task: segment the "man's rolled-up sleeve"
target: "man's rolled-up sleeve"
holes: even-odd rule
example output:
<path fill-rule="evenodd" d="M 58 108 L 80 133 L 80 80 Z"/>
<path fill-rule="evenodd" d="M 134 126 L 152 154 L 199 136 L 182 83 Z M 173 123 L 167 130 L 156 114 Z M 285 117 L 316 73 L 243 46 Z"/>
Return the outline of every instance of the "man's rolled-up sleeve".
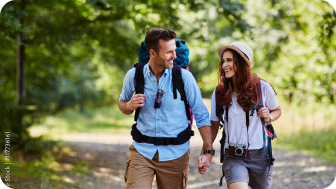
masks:
<path fill-rule="evenodd" d="M 202 96 L 199 88 L 194 77 L 193 76 L 189 71 L 185 70 L 182 69 L 182 77 L 184 82 L 186 97 L 192 110 L 196 123 L 196 127 L 200 128 L 203 126 L 211 126 L 211 124 L 209 118 L 209 113 L 202 99 Z"/>
<path fill-rule="evenodd" d="M 122 91 L 120 95 L 119 101 L 129 101 L 131 98 L 135 90 L 134 87 L 134 80 L 135 68 L 134 68 L 130 70 L 126 73 L 126 75 L 124 79 Z"/>

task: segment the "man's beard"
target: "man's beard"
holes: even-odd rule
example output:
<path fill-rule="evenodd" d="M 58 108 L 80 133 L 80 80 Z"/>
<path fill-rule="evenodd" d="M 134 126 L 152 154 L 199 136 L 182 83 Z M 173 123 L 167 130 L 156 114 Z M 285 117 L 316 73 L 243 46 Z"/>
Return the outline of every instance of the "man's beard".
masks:
<path fill-rule="evenodd" d="M 170 61 L 172 60 L 165 61 L 165 60 L 160 57 L 159 57 L 157 61 L 157 63 L 160 67 L 162 69 L 171 69 L 168 64 L 169 61 Z"/>

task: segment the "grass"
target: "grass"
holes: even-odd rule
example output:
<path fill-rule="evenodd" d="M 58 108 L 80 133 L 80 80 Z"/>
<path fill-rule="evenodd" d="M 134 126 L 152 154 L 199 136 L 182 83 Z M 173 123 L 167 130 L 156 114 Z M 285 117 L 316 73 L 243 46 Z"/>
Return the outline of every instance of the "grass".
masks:
<path fill-rule="evenodd" d="M 288 104 L 280 99 L 278 104 L 281 104 L 282 114 L 278 121 L 273 123 L 278 136 L 278 138 L 274 140 L 274 146 L 279 148 L 296 151 L 303 152 L 323 158 L 325 161 L 336 164 L 336 116 L 332 115 L 336 112 L 336 107 L 333 105 L 324 105 L 313 103 L 303 106 Z"/>
<path fill-rule="evenodd" d="M 283 145 L 283 147 L 287 147 L 287 149 L 295 151 L 306 152 L 311 155 L 316 155 L 331 163 L 336 164 L 336 128 L 327 128 L 329 129 L 322 130 L 315 132 L 311 132 L 303 130 L 299 132 L 291 134 L 285 133 L 280 133 L 274 143 L 276 147 L 278 145 Z"/>
<path fill-rule="evenodd" d="M 58 136 L 66 134 L 77 133 L 99 133 L 112 134 L 129 132 L 134 121 L 134 115 L 125 115 L 120 112 L 116 104 L 111 106 L 100 108 L 93 111 L 87 109 L 83 112 L 77 112 L 72 110 L 68 110 L 60 113 L 55 116 L 51 116 L 47 117 L 38 124 L 32 126 L 29 130 L 32 136 L 37 136 L 43 135 L 50 139 L 54 139 L 54 136 Z M 53 132 L 53 136 L 49 135 Z"/>
<path fill-rule="evenodd" d="M 125 132 L 129 133 L 131 126 L 134 122 L 133 115 L 128 116 L 121 113 L 118 109 L 117 104 L 112 106 L 100 108 L 94 111 L 88 110 L 81 112 L 69 110 L 62 112 L 54 116 L 49 116 L 43 119 L 38 123 L 32 126 L 29 130 L 30 134 L 36 138 L 24 146 L 24 148 L 11 153 L 11 157 L 10 161 L 11 165 L 10 172 L 11 176 L 10 179 L 11 188 L 25 188 L 30 189 L 40 188 L 47 189 L 70 188 L 79 188 L 79 185 L 66 175 L 73 174 L 92 174 L 90 169 L 93 165 L 89 162 L 80 158 L 80 150 L 74 150 L 59 141 L 54 141 L 62 135 L 77 133 L 88 133 L 93 135 L 101 133 L 108 134 L 124 133 Z M 4 155 L 1 153 L 0 166 L 0 174 L 4 180 L 6 174 L 5 169 L 5 162 Z"/>
<path fill-rule="evenodd" d="M 78 185 L 65 175 L 69 173 L 84 174 L 90 174 L 88 162 L 78 159 L 75 161 L 71 161 L 71 157 L 76 157 L 76 152 L 65 146 L 60 142 L 50 141 L 40 141 L 26 151 L 19 151 L 11 152 L 10 165 L 10 187 L 17 189 L 25 188 L 30 189 L 41 188 L 45 189 L 66 188 L 79 188 Z M 5 164 L 6 160 L 4 158 L 0 160 L 0 174 L 5 176 Z"/>

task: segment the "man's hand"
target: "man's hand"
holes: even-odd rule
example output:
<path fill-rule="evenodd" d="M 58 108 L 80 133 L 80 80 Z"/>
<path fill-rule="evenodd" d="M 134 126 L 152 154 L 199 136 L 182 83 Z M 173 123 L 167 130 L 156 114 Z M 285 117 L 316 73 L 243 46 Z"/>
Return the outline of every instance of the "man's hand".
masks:
<path fill-rule="evenodd" d="M 203 175 L 210 166 L 212 158 L 212 155 L 210 154 L 203 154 L 205 155 L 200 155 L 200 157 L 198 159 L 198 172 Z"/>
<path fill-rule="evenodd" d="M 139 107 L 143 107 L 145 103 L 145 99 L 146 95 L 142 94 L 135 94 L 135 93 L 134 91 L 132 98 L 131 96 L 131 100 L 126 103 L 126 109 L 128 110 L 132 110 L 132 111 L 138 108 Z"/>
<path fill-rule="evenodd" d="M 118 105 L 120 110 L 125 114 L 128 115 L 132 114 L 134 110 L 138 108 L 139 107 L 143 107 L 145 103 L 145 99 L 146 95 L 142 94 L 135 94 L 135 91 L 132 96 L 130 101 L 119 101 Z"/>

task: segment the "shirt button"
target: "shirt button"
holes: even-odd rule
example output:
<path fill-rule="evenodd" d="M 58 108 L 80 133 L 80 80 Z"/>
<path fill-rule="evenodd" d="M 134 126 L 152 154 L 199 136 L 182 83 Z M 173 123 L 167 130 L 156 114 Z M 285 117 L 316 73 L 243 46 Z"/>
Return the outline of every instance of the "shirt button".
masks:
<path fill-rule="evenodd" d="M 156 133 L 159 134 L 159 132 Z"/>
<path fill-rule="evenodd" d="M 159 119 L 156 120 L 159 121 Z"/>

